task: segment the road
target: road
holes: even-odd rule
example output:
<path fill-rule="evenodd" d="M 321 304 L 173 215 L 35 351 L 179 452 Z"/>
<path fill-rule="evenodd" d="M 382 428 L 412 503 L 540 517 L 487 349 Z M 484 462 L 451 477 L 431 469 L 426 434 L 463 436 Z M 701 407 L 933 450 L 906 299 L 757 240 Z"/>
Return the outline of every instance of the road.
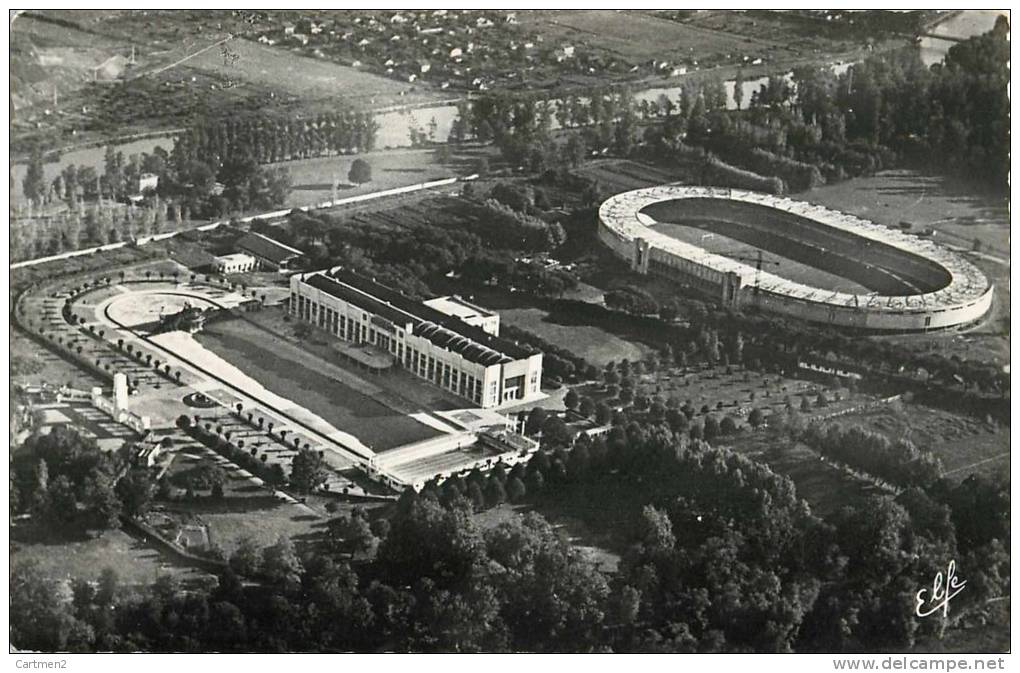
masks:
<path fill-rule="evenodd" d="M 289 208 L 265 212 L 242 217 L 236 220 L 247 224 L 258 219 L 283 218 L 294 210 L 306 212 L 333 208 L 383 198 L 450 186 L 460 181 L 469 180 L 477 176 L 470 176 L 466 178 L 450 178 L 373 192 L 297 208 Z M 11 270 L 29 267 L 49 262 L 118 249 L 131 243 L 121 242 L 72 251 L 18 262 L 10 265 Z M 226 219 L 199 226 L 137 239 L 133 244 L 141 246 L 149 243 L 168 239 L 190 231 L 210 231 L 235 220 Z"/>

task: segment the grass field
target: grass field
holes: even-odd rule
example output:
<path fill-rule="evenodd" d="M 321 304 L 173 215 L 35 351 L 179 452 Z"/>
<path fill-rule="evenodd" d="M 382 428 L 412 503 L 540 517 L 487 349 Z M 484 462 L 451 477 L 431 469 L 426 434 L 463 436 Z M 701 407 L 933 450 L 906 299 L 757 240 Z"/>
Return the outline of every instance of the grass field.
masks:
<path fill-rule="evenodd" d="M 629 341 L 597 327 L 556 323 L 545 310 L 535 308 L 517 308 L 500 311 L 502 324 L 509 324 L 536 334 L 551 343 L 566 349 L 598 366 L 602 366 L 611 361 L 619 361 L 624 359 L 639 360 L 652 352 L 651 348 L 642 344 Z"/>
<path fill-rule="evenodd" d="M 656 223 L 653 228 L 681 241 L 701 248 L 709 252 L 738 260 L 753 265 L 755 257 L 760 249 L 754 245 L 711 231 L 710 226 L 690 226 L 664 222 Z M 765 270 L 793 281 L 824 289 L 850 293 L 869 293 L 868 289 L 853 281 L 780 255 L 763 250 L 762 257 Z"/>
<path fill-rule="evenodd" d="M 798 496 L 806 501 L 817 516 L 827 517 L 839 511 L 842 507 L 860 502 L 865 496 L 886 493 L 867 481 L 858 478 L 822 459 L 818 454 L 801 444 L 792 444 L 787 441 L 777 444 L 775 439 L 758 433 L 751 435 L 743 435 L 739 440 L 726 444 L 737 451 L 766 462 L 775 472 L 789 477 L 794 483 Z"/>
<path fill-rule="evenodd" d="M 398 150 L 374 152 L 352 156 L 329 157 L 283 162 L 273 165 L 286 168 L 291 177 L 292 189 L 284 205 L 290 207 L 321 203 L 332 198 L 332 182 L 335 176 L 340 183 L 337 195 L 341 199 L 365 193 L 384 190 L 452 177 L 457 174 L 453 168 L 436 162 L 433 150 Z M 368 162 L 372 170 L 372 181 L 360 185 L 346 184 L 351 165 L 356 157 Z"/>
<path fill-rule="evenodd" d="M 970 250 L 975 239 L 981 241 L 982 255 L 963 253 L 986 274 L 995 286 L 996 298 L 992 310 L 980 326 L 961 334 L 957 332 L 882 338 L 922 350 L 929 350 L 948 357 L 952 355 L 989 362 L 1006 367 L 1010 362 L 1009 333 L 1010 299 L 1010 218 L 1008 201 L 1004 197 L 979 192 L 975 187 L 958 181 L 904 170 L 896 170 L 816 188 L 796 197 L 866 218 L 891 227 L 898 227 L 903 220 L 913 223 L 914 229 L 932 228 L 936 231 L 935 242 L 962 251 Z"/>
<path fill-rule="evenodd" d="M 28 562 L 37 562 L 42 572 L 55 580 L 79 578 L 97 580 L 104 569 L 111 568 L 116 571 L 122 584 L 137 586 L 150 584 L 161 575 L 170 575 L 187 582 L 198 581 L 209 576 L 194 569 L 173 565 L 158 551 L 119 529 L 106 531 L 102 536 L 92 540 L 43 542 L 25 540 L 15 528 L 12 532 L 10 556 L 12 565 Z"/>
<path fill-rule="evenodd" d="M 328 61 L 304 57 L 278 46 L 270 47 L 244 39 L 232 39 L 222 45 L 206 50 L 184 62 L 184 66 L 247 82 L 307 99 L 341 98 L 360 107 L 381 107 L 422 103 L 435 99 L 427 89 L 419 86 L 413 92 L 410 85 Z"/>
<path fill-rule="evenodd" d="M 293 344 L 239 318 L 211 323 L 195 336 L 201 345 L 244 371 L 272 392 L 299 404 L 341 430 L 352 434 L 368 445 L 381 450 L 436 436 L 437 431 L 393 409 L 326 373 L 329 369 L 324 361 Z"/>
<path fill-rule="evenodd" d="M 947 245 L 970 248 L 974 239 L 981 240 L 985 252 L 1008 259 L 1010 249 L 1009 204 L 1006 198 L 976 192 L 973 186 L 948 179 L 905 170 L 893 170 L 816 188 L 800 194 L 798 198 L 856 215 L 892 227 L 898 227 L 901 221 L 913 222 L 916 230 L 931 226 L 938 232 L 934 240 Z"/>
<path fill-rule="evenodd" d="M 603 195 L 607 196 L 635 189 L 683 180 L 685 174 L 682 169 L 668 171 L 664 168 L 651 166 L 627 160 L 611 160 L 594 162 L 572 171 L 577 174 L 596 181 Z"/>
<path fill-rule="evenodd" d="M 47 384 L 59 386 L 65 384 L 80 390 L 88 390 L 92 387 L 105 385 L 103 381 L 68 362 L 23 333 L 11 328 L 9 333 L 11 376 L 11 382 L 29 385 L 38 385 Z"/>
<path fill-rule="evenodd" d="M 884 434 L 892 440 L 907 438 L 921 448 L 934 452 L 942 461 L 946 475 L 955 481 L 961 481 L 973 473 L 986 474 L 1001 473 L 1009 475 L 1010 463 L 1010 441 L 1008 428 L 992 427 L 979 420 L 919 405 L 906 404 L 860 414 L 852 414 L 838 419 L 844 423 L 861 425 Z"/>
<path fill-rule="evenodd" d="M 570 10 L 530 13 L 521 21 L 525 27 L 566 43 L 574 41 L 586 47 L 612 52 L 632 62 L 654 59 L 661 60 L 671 59 L 705 60 L 716 54 L 764 56 L 768 52 L 782 47 L 781 43 L 746 37 L 684 24 L 638 12 L 599 9 L 582 11 Z"/>
<path fill-rule="evenodd" d="M 234 551 L 243 538 L 250 537 L 261 546 L 272 545 L 282 535 L 293 538 L 296 543 L 308 542 L 316 538 L 324 520 L 310 511 L 305 506 L 283 502 L 241 474 L 237 468 L 223 458 L 196 443 L 192 442 L 175 450 L 175 458 L 166 476 L 175 484 L 175 476 L 185 475 L 200 465 L 214 464 L 220 466 L 226 474 L 223 500 L 208 498 L 209 492 L 198 491 L 194 500 L 180 499 L 160 503 L 161 513 L 177 521 L 195 525 L 203 525 L 207 528 L 210 544 L 220 547 L 228 555 Z"/>

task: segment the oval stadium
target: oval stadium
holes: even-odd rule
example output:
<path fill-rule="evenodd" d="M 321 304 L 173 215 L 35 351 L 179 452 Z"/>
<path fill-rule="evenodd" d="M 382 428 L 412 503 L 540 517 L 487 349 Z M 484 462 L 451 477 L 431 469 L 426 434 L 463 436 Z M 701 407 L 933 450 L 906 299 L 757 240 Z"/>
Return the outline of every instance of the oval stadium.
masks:
<path fill-rule="evenodd" d="M 639 273 L 663 277 L 729 307 L 755 306 L 764 311 L 832 326 L 883 332 L 923 331 L 956 327 L 977 321 L 990 309 L 994 289 L 983 273 L 967 260 L 929 240 L 809 203 L 766 194 L 723 188 L 665 185 L 616 194 L 600 206 L 598 238 Z"/>

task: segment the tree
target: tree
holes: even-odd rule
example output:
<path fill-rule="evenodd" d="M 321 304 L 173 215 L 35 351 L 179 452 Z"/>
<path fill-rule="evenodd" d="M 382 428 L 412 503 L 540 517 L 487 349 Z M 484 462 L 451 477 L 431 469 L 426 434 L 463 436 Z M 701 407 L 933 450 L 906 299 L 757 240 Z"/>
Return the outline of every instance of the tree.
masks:
<path fill-rule="evenodd" d="M 765 421 L 765 413 L 759 408 L 755 407 L 750 413 L 748 417 L 748 421 L 751 426 L 756 429 L 762 426 Z"/>
<path fill-rule="evenodd" d="M 237 548 L 230 557 L 229 562 L 230 566 L 237 574 L 248 577 L 252 577 L 256 576 L 261 572 L 262 566 L 262 553 L 255 540 L 249 536 L 245 536 L 240 541 Z"/>
<path fill-rule="evenodd" d="M 579 402 L 579 396 L 575 391 L 571 389 L 566 394 L 564 398 L 564 403 L 567 409 L 571 409 L 572 410 L 577 409 Z"/>
<path fill-rule="evenodd" d="M 10 633 L 11 643 L 20 649 L 47 652 L 58 652 L 66 649 L 68 639 L 76 622 L 69 610 L 69 604 L 61 597 L 59 585 L 44 575 L 36 563 L 24 563 L 12 567 L 9 586 L 10 598 Z"/>
<path fill-rule="evenodd" d="M 353 161 L 348 177 L 351 182 L 358 184 L 363 184 L 372 181 L 372 175 L 371 166 L 363 159 L 358 158 Z"/>
<path fill-rule="evenodd" d="M 580 398 L 578 409 L 581 414 L 590 418 L 595 411 L 596 406 L 592 399 L 586 396 Z"/>
<path fill-rule="evenodd" d="M 535 434 L 541 430 L 548 417 L 548 413 L 544 408 L 536 407 L 530 411 L 525 424 L 525 432 L 528 434 Z"/>
<path fill-rule="evenodd" d="M 527 490 L 522 480 L 517 477 L 510 477 L 507 482 L 506 487 L 506 495 L 511 503 L 517 503 L 522 501 L 527 495 Z"/>
<path fill-rule="evenodd" d="M 290 479 L 290 485 L 300 492 L 309 493 L 317 489 L 325 482 L 329 475 L 328 470 L 322 457 L 319 453 L 308 448 L 302 448 L 292 459 Z"/>
<path fill-rule="evenodd" d="M 28 165 L 23 182 L 23 192 L 26 198 L 36 203 L 40 203 L 45 195 L 47 190 L 41 149 L 37 147 L 31 153 Z"/>
<path fill-rule="evenodd" d="M 332 545 L 338 551 L 349 554 L 352 558 L 356 553 L 368 554 L 374 551 L 379 542 L 371 527 L 363 511 L 357 509 L 350 515 L 343 515 L 330 521 L 327 528 Z"/>
<path fill-rule="evenodd" d="M 155 491 L 155 485 L 151 476 L 148 471 L 142 468 L 136 468 L 128 471 L 116 484 L 116 493 L 123 506 L 124 513 L 131 517 L 143 516 L 147 513 L 152 501 Z"/>
<path fill-rule="evenodd" d="M 598 425 L 605 425 L 610 422 L 612 415 L 612 410 L 610 406 L 604 402 L 600 402 L 596 405 L 595 412 L 595 420 Z"/>
<path fill-rule="evenodd" d="M 489 507 L 493 507 L 503 503 L 507 498 L 507 494 L 502 484 L 499 479 L 490 476 L 486 481 L 484 493 L 486 503 Z"/>
<path fill-rule="evenodd" d="M 300 582 L 303 566 L 289 537 L 281 535 L 275 544 L 263 550 L 262 574 L 275 583 L 287 586 L 297 586 Z"/>

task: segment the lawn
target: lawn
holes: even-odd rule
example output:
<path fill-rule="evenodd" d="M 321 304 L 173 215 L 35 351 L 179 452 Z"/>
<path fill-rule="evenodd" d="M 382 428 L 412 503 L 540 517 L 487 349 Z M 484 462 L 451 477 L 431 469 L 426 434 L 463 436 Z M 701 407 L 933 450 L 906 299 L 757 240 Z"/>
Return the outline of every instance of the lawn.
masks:
<path fill-rule="evenodd" d="M 338 365 L 323 360 L 296 345 L 244 320 L 231 319 L 211 323 L 195 336 L 202 346 L 245 372 L 272 392 L 303 406 L 338 429 L 350 433 L 369 446 L 381 450 L 436 436 L 439 432 L 395 410 L 338 379 Z"/>
<path fill-rule="evenodd" d="M 251 538 L 260 546 L 272 546 L 282 535 L 301 543 L 317 538 L 324 521 L 322 517 L 301 504 L 287 503 L 274 496 L 270 490 L 242 474 L 238 467 L 210 450 L 190 440 L 179 440 L 173 452 L 173 460 L 164 476 L 174 487 L 175 496 L 167 500 L 160 500 L 149 517 L 149 524 L 165 530 L 168 524 L 205 527 L 210 544 L 223 550 L 228 556 L 236 549 L 243 538 Z M 208 490 L 196 489 L 194 498 L 186 498 L 183 489 L 190 475 L 207 466 L 219 466 L 225 475 L 223 499 L 212 499 Z"/>
<path fill-rule="evenodd" d="M 611 361 L 619 361 L 626 359 L 633 361 L 642 359 L 654 351 L 648 346 L 627 340 L 597 327 L 557 323 L 546 311 L 536 308 L 515 308 L 500 311 L 501 322 L 536 334 L 551 343 L 566 349 L 597 366 L 602 366 Z"/>
<path fill-rule="evenodd" d="M 75 541 L 34 541 L 27 539 L 16 527 L 12 531 L 10 559 L 12 565 L 28 562 L 36 562 L 43 573 L 55 580 L 79 578 L 97 580 L 104 569 L 111 568 L 116 571 L 122 584 L 137 586 L 150 584 L 161 575 L 171 575 L 190 583 L 210 576 L 192 568 L 175 565 L 154 548 L 143 543 L 120 529 L 109 530 L 96 539 Z"/>
<path fill-rule="evenodd" d="M 30 385 L 48 384 L 57 386 L 67 384 L 79 390 L 89 390 L 94 386 L 104 386 L 105 382 L 70 363 L 21 332 L 11 327 L 10 332 L 10 361 L 12 382 Z"/>
<path fill-rule="evenodd" d="M 366 193 L 384 190 L 452 177 L 456 174 L 454 168 L 435 162 L 433 150 L 389 150 L 351 156 L 327 157 L 283 162 L 273 165 L 288 169 L 293 186 L 285 205 L 291 207 L 322 203 L 332 199 L 332 183 L 335 178 L 340 182 L 336 197 L 341 199 Z M 372 181 L 360 185 L 348 184 L 348 173 L 355 158 L 366 160 L 372 168 Z"/>

